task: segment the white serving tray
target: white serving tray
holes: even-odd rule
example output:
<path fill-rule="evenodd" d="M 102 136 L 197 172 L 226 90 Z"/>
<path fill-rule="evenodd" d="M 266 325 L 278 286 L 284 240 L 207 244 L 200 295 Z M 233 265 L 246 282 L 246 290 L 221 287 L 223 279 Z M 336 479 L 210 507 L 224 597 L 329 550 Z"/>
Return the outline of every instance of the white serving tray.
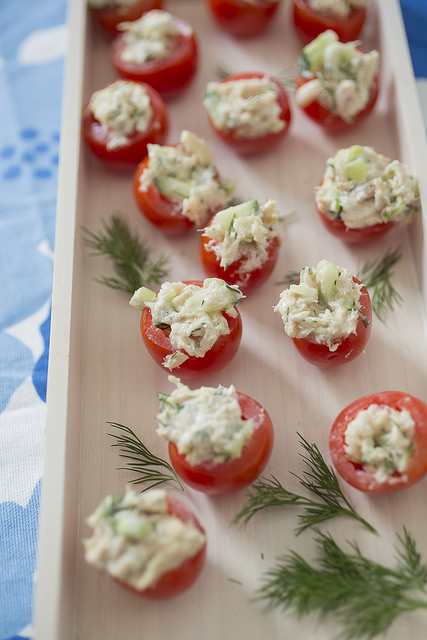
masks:
<path fill-rule="evenodd" d="M 363 38 L 365 48 L 379 47 L 382 57 L 380 100 L 372 116 L 354 132 L 330 139 L 294 108 L 292 128 L 280 149 L 261 157 L 242 160 L 223 147 L 211 132 L 201 102 L 202 90 L 220 65 L 233 71 L 264 70 L 273 73 L 292 69 L 301 47 L 289 21 L 289 3 L 284 2 L 270 31 L 257 39 L 236 42 L 216 27 L 201 0 L 169 0 L 167 8 L 195 25 L 201 48 L 200 69 L 194 83 L 182 97 L 170 104 L 171 142 L 177 141 L 182 128 L 189 128 L 209 142 L 222 175 L 236 178 L 240 198 L 277 199 L 282 214 L 297 212 L 295 221 L 283 225 L 283 243 L 280 261 L 270 281 L 240 305 L 245 329 L 241 349 L 233 362 L 219 375 L 203 379 L 203 384 L 234 384 L 238 390 L 253 396 L 267 408 L 275 425 L 276 442 L 265 476 L 274 475 L 292 491 L 302 491 L 292 472 L 301 474 L 304 469 L 297 432 L 318 446 L 328 462 L 328 430 L 335 416 L 349 402 L 371 392 L 392 389 L 407 391 L 427 401 L 427 337 L 424 320 L 427 300 L 425 234 L 427 203 L 427 156 L 425 136 L 398 0 L 373 0 Z M 132 474 L 116 469 L 123 464 L 107 433 L 106 421 L 117 421 L 133 428 L 149 448 L 166 458 L 166 444 L 155 435 L 156 393 L 172 389 L 164 372 L 151 361 L 139 336 L 139 314 L 128 305 L 128 296 L 101 286 L 94 280 L 110 268 L 107 262 L 90 256 L 83 244 L 82 226 L 96 232 L 114 212 L 121 211 L 135 230 L 148 239 L 155 252 L 171 254 L 171 278 L 175 280 L 203 277 L 197 257 L 197 234 L 175 239 L 165 238 L 141 217 L 132 198 L 132 176 L 112 173 L 88 156 L 80 141 L 80 109 L 91 93 L 114 78 L 108 52 L 108 41 L 86 18 L 85 0 L 69 0 L 69 42 L 62 130 L 45 455 L 35 614 L 36 640 L 158 640 L 175 636 L 187 640 L 250 639 L 330 640 L 338 630 L 329 620 L 317 624 L 315 616 L 297 621 L 288 611 L 267 613 L 252 599 L 263 572 L 272 566 L 276 556 L 294 548 L 311 559 L 314 547 L 310 531 L 296 537 L 297 509 L 274 509 L 256 516 L 243 531 L 229 523 L 245 502 L 245 492 L 233 496 L 209 498 L 193 491 L 172 489 L 197 512 L 209 535 L 207 564 L 196 586 L 181 596 L 158 604 L 133 596 L 84 561 L 82 540 L 89 534 L 85 519 L 107 493 L 121 493 Z M 365 352 L 354 362 L 336 370 L 322 371 L 304 362 L 284 333 L 280 317 L 272 311 L 282 288 L 276 283 L 288 272 L 327 258 L 356 272 L 364 262 L 401 243 L 405 255 L 396 267 L 393 281 L 405 301 L 387 316 L 385 325 L 374 318 L 372 334 Z M 323 173 L 325 160 L 338 148 L 354 143 L 371 144 L 384 154 L 406 161 L 419 176 L 424 212 L 410 228 L 393 231 L 384 240 L 364 248 L 349 248 L 320 228 L 313 206 L 313 188 Z M 425 515 L 426 479 L 404 492 L 369 498 L 342 483 L 344 492 L 357 509 L 379 529 L 378 537 L 346 518 L 332 520 L 322 527 L 343 543 L 356 539 L 365 553 L 387 564 L 393 564 L 396 536 L 404 525 L 413 533 L 423 557 L 427 560 L 427 519 Z M 390 629 L 387 639 L 425 638 L 427 612 L 404 615 Z"/>

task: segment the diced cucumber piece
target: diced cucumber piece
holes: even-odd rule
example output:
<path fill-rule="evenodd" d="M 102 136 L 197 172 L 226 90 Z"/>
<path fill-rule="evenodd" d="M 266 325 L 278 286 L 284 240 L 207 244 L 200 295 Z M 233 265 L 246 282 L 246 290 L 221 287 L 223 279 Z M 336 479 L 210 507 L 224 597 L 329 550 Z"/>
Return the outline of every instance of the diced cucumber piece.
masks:
<path fill-rule="evenodd" d="M 361 157 L 364 157 L 365 154 L 364 147 L 360 145 L 351 145 L 347 150 L 347 156 L 348 162 L 351 162 Z"/>
<path fill-rule="evenodd" d="M 145 307 L 147 302 L 156 302 L 157 296 L 155 292 L 145 287 L 140 287 L 133 295 L 129 303 L 132 306 L 140 310 L 141 310 Z"/>
<path fill-rule="evenodd" d="M 257 200 L 251 200 L 246 202 L 234 205 L 218 212 L 215 216 L 215 224 L 221 228 L 225 232 L 229 231 L 235 218 L 247 216 L 259 215 L 260 208 Z"/>
<path fill-rule="evenodd" d="M 351 161 L 346 164 L 346 171 L 348 179 L 353 180 L 364 181 L 368 174 L 368 166 L 366 162 L 361 156 Z"/>
<path fill-rule="evenodd" d="M 304 47 L 303 51 L 303 55 L 311 71 L 315 71 L 319 69 L 323 66 L 324 55 L 324 51 L 327 46 L 338 41 L 338 36 L 333 30 L 326 30 Z"/>
<path fill-rule="evenodd" d="M 320 296 L 323 302 L 327 304 L 335 295 L 337 290 L 336 283 L 340 272 L 339 268 L 330 262 L 325 260 L 318 264 L 318 272 L 320 265 L 321 275 L 319 290 Z"/>
<path fill-rule="evenodd" d="M 148 534 L 150 527 L 146 517 L 129 511 L 117 514 L 115 526 L 115 531 L 119 534 L 135 540 L 143 540 Z"/>
<path fill-rule="evenodd" d="M 178 179 L 171 176 L 166 176 L 160 175 L 153 178 L 154 183 L 158 191 L 165 196 L 182 199 L 189 197 L 191 190 L 191 184 L 190 182 Z"/>

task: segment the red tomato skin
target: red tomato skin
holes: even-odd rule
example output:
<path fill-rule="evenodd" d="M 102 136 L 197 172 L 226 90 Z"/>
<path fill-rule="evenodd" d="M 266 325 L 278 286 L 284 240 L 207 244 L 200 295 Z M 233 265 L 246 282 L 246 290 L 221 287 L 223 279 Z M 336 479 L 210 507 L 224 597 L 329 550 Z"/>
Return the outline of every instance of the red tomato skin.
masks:
<path fill-rule="evenodd" d="M 82 122 L 83 138 L 88 147 L 97 158 L 112 168 L 130 171 L 134 171 L 136 166 L 147 153 L 147 143 L 161 144 L 165 142 L 169 129 L 169 119 L 166 106 L 162 98 L 153 88 L 146 84 L 138 83 L 143 85 L 149 96 L 153 111 L 152 118 L 147 131 L 134 133 L 130 138 L 129 144 L 113 149 L 107 149 L 109 134 L 105 127 L 97 121 L 87 104 L 83 111 Z"/>
<path fill-rule="evenodd" d="M 216 373 L 223 369 L 235 356 L 240 345 L 242 334 L 242 321 L 238 309 L 236 318 L 229 316 L 223 312 L 224 316 L 227 320 L 230 331 L 228 335 L 220 336 L 210 350 L 202 357 L 191 356 L 179 366 L 171 370 L 163 366 L 163 359 L 176 351 L 165 331 L 154 326 L 150 309 L 146 306 L 141 313 L 140 328 L 143 341 L 153 360 L 167 372 L 176 375 L 183 380 L 191 380 Z M 186 281 L 186 284 L 196 284 L 202 287 L 202 281 Z"/>
<path fill-rule="evenodd" d="M 236 137 L 233 131 L 224 131 L 217 128 L 208 113 L 208 119 L 212 128 L 218 137 L 241 156 L 259 155 L 269 151 L 282 141 L 288 132 L 292 118 L 290 104 L 286 93 L 284 89 L 274 77 L 264 73 L 258 72 L 247 72 L 232 75 L 225 78 L 222 82 L 227 82 L 235 80 L 251 78 L 261 78 L 266 77 L 278 87 L 278 100 L 281 110 L 280 117 L 285 123 L 285 127 L 278 132 L 273 133 L 253 138 L 242 138 Z"/>
<path fill-rule="evenodd" d="M 186 31 L 190 28 L 188 24 L 178 17 L 172 16 L 180 31 L 176 39 L 176 49 L 168 58 L 150 61 L 143 64 L 123 61 L 122 56 L 125 34 L 121 33 L 116 36 L 112 44 L 111 52 L 113 65 L 119 76 L 136 81 L 144 82 L 152 86 L 166 101 L 174 98 L 187 88 L 195 76 L 198 65 L 198 45 L 194 31 L 187 35 Z"/>
<path fill-rule="evenodd" d="M 220 262 L 214 252 L 208 248 L 211 239 L 202 234 L 200 238 L 199 251 L 199 255 L 202 265 L 207 276 L 220 278 L 224 280 L 229 284 L 238 286 L 241 291 L 246 295 L 248 294 L 268 280 L 276 265 L 280 250 L 280 241 L 278 237 L 272 237 L 267 246 L 267 258 L 261 266 L 242 277 L 238 272 L 244 258 L 240 258 L 225 269 L 220 266 Z"/>
<path fill-rule="evenodd" d="M 366 327 L 364 319 L 360 316 L 356 326 L 356 333 L 352 334 L 341 340 L 338 348 L 334 351 L 330 351 L 327 344 L 317 343 L 307 338 L 292 338 L 294 344 L 302 356 L 309 362 L 322 369 L 326 369 L 345 364 L 357 358 L 363 351 L 368 341 L 371 332 L 372 322 L 372 309 L 370 296 L 365 286 L 362 286 L 361 293 L 359 300 L 361 306 L 361 310 L 369 321 L 369 323 Z M 353 276 L 354 281 L 358 283 L 360 282 Z"/>
<path fill-rule="evenodd" d="M 393 221 L 372 225 L 367 227 L 353 228 L 347 227 L 342 219 L 331 219 L 325 214 L 319 210 L 318 211 L 319 216 L 322 223 L 331 234 L 339 238 L 348 244 L 355 245 L 363 245 L 374 241 L 382 237 L 391 230 L 394 225 Z"/>
<path fill-rule="evenodd" d="M 187 559 L 179 566 L 170 570 L 160 577 L 156 584 L 143 590 L 138 590 L 132 586 L 120 580 L 115 579 L 120 585 L 142 597 L 154 600 L 166 599 L 180 594 L 190 588 L 194 583 L 200 574 L 205 562 L 207 545 L 206 541 L 199 551 L 193 556 Z M 176 516 L 183 521 L 192 523 L 199 531 L 205 535 L 205 531 L 196 517 L 182 502 L 170 496 L 167 495 L 168 513 Z"/>
<path fill-rule="evenodd" d="M 342 119 L 341 116 L 326 108 L 320 101 L 316 100 L 302 108 L 305 114 L 325 130 L 325 132 L 331 135 L 343 133 L 354 128 L 370 114 L 374 108 L 379 94 L 379 76 L 377 75 L 374 79 L 371 89 L 369 101 L 363 110 L 360 111 L 350 123 Z M 312 79 L 312 77 L 303 77 L 297 73 L 296 84 L 296 88 L 298 88 Z"/>
<path fill-rule="evenodd" d="M 185 455 L 180 454 L 174 443 L 169 443 L 169 454 L 171 463 L 179 477 L 187 484 L 195 490 L 211 495 L 226 494 L 237 492 L 248 486 L 258 478 L 264 469 L 270 457 L 274 442 L 274 431 L 270 417 L 263 407 L 254 399 L 237 391 L 238 399 L 244 419 L 256 418 L 259 424 L 250 439 L 243 448 L 241 457 L 224 463 L 216 464 L 205 462 L 192 466 L 187 461 Z"/>
<path fill-rule="evenodd" d="M 349 17 L 345 18 L 334 17 L 319 13 L 312 9 L 306 0 L 293 0 L 292 13 L 293 20 L 296 31 L 304 44 L 306 44 L 317 37 L 321 33 L 326 30 L 330 29 L 336 32 L 340 41 L 345 42 L 356 40 L 364 24 L 366 17 L 366 8 L 357 8 L 352 11 Z"/>
<path fill-rule="evenodd" d="M 146 12 L 150 10 L 163 8 L 163 0 L 139 0 L 129 7 L 119 6 L 115 7 L 95 8 L 90 8 L 90 11 L 93 17 L 108 34 L 113 35 L 118 33 L 117 26 L 120 22 L 129 21 L 133 21 L 141 17 Z"/>
<path fill-rule="evenodd" d="M 262 33 L 267 29 L 277 12 L 280 3 L 270 0 L 262 0 L 254 6 L 240 0 L 206 0 L 214 18 L 221 27 L 228 33 L 237 38 L 246 38 L 256 36 Z"/>
<path fill-rule="evenodd" d="M 332 461 L 337 471 L 348 484 L 362 491 L 373 494 L 379 494 L 394 491 L 408 487 L 419 481 L 427 473 L 427 405 L 419 399 L 407 393 L 399 391 L 383 391 L 359 398 L 342 410 L 335 420 L 330 433 L 329 446 Z M 400 411 L 406 409 L 410 412 L 415 423 L 414 439 L 415 443 L 415 452 L 408 465 L 404 474 L 395 474 L 393 483 L 380 483 L 370 474 L 363 470 L 362 466 L 354 463 L 349 460 L 344 451 L 344 441 L 345 431 L 349 422 L 355 418 L 359 411 L 367 408 L 372 404 L 377 404 L 381 406 L 387 406 Z"/>

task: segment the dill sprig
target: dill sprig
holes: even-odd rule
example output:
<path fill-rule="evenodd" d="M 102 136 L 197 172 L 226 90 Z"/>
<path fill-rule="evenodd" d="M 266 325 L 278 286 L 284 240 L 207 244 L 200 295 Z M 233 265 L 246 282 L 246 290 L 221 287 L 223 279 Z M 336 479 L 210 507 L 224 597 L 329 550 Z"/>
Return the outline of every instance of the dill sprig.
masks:
<path fill-rule="evenodd" d="M 151 250 L 144 241 L 140 239 L 138 235 L 131 230 L 125 220 L 117 214 L 112 216 L 109 223 L 103 221 L 101 230 L 98 234 L 85 229 L 86 236 L 85 244 L 93 251 L 92 255 L 105 256 L 111 260 L 116 277 L 103 277 L 97 281 L 111 288 L 133 294 L 138 288 L 152 284 L 160 284 L 168 274 L 166 267 L 169 257 L 162 256 L 155 263 L 151 259 Z"/>
<path fill-rule="evenodd" d="M 169 481 L 175 481 L 183 491 L 183 486 L 171 465 L 161 458 L 152 453 L 129 427 L 115 422 L 108 422 L 109 425 L 119 430 L 122 433 L 116 434 L 108 433 L 109 436 L 116 438 L 116 442 L 110 446 L 119 447 L 121 451 L 120 456 L 128 460 L 126 467 L 119 467 L 120 470 L 128 469 L 138 474 L 138 476 L 130 481 L 135 484 L 149 483 L 143 490 L 144 491 Z"/>
<path fill-rule="evenodd" d="M 423 563 L 412 536 L 404 528 L 403 535 L 397 535 L 395 568 L 389 568 L 370 559 L 363 555 L 357 543 L 350 542 L 350 553 L 346 552 L 338 545 L 330 534 L 324 534 L 317 530 L 315 538 L 317 557 L 312 565 L 294 550 L 279 557 L 274 567 L 264 574 L 262 585 L 257 593 L 258 598 L 266 603 L 267 609 L 281 608 L 290 610 L 299 617 L 316 611 L 322 617 L 330 616 L 341 626 L 341 632 L 338 637 L 348 640 L 374 637 L 385 632 L 399 614 L 427 607 L 427 565 Z"/>
<path fill-rule="evenodd" d="M 368 289 L 372 289 L 371 301 L 373 311 L 380 321 L 384 321 L 384 314 L 387 309 L 392 311 L 395 304 L 401 304 L 402 298 L 391 282 L 392 273 L 392 269 L 402 257 L 402 250 L 400 246 L 394 249 L 388 249 L 382 257 L 368 261 L 358 272 L 357 277 Z"/>
<path fill-rule="evenodd" d="M 376 533 L 376 529 L 356 512 L 342 492 L 337 477 L 332 468 L 327 465 L 316 444 L 311 444 L 298 433 L 301 443 L 307 454 L 299 454 L 307 467 L 301 476 L 291 472 L 298 480 L 302 486 L 318 498 L 314 499 L 287 490 L 273 475 L 271 479 L 262 478 L 256 481 L 251 487 L 246 504 L 234 518 L 233 523 L 247 524 L 255 514 L 268 507 L 285 506 L 299 506 L 304 508 L 303 513 L 298 515 L 299 525 L 296 530 L 297 535 L 309 528 L 337 516 L 349 516 L 359 521 L 371 531 Z"/>

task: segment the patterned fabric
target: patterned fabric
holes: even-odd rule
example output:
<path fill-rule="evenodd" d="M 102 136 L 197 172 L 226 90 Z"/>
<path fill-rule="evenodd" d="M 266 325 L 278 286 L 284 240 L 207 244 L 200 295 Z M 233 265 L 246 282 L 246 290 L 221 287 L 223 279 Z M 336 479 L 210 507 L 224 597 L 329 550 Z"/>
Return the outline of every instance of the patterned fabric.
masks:
<path fill-rule="evenodd" d="M 2 303 L 0 307 L 0 640 L 17 640 L 31 637 L 32 606 L 37 544 L 39 505 L 41 488 L 50 313 L 60 117 L 64 55 L 66 46 L 66 0 L 0 0 L 0 292 Z M 427 77 L 427 42 L 426 38 L 427 4 L 424 0 L 402 0 L 416 75 Z"/>

